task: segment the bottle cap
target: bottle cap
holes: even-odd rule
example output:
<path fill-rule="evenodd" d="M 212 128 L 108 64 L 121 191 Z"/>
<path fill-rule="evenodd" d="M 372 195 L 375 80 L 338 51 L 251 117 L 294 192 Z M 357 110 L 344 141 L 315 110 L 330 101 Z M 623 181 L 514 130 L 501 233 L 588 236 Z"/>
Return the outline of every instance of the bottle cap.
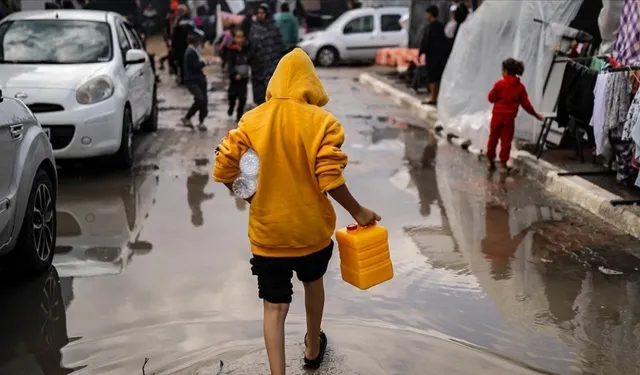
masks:
<path fill-rule="evenodd" d="M 358 227 L 358 225 L 356 224 L 351 224 L 346 227 L 346 228 L 348 231 L 352 231 L 357 229 Z"/>

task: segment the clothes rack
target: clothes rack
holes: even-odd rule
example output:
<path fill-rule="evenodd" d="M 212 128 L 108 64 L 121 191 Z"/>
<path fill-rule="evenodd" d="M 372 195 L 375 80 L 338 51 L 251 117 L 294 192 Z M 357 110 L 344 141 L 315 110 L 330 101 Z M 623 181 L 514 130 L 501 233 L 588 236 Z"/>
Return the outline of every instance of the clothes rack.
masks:
<path fill-rule="evenodd" d="M 614 151 L 612 148 L 612 156 L 609 161 L 607 170 L 601 171 L 588 171 L 568 172 L 558 173 L 558 176 L 588 176 L 605 175 L 614 174 L 618 173 L 612 168 L 613 161 L 615 157 Z M 610 67 L 603 71 L 605 73 L 611 73 L 628 72 L 640 70 L 640 66 L 624 66 L 620 67 Z M 640 199 L 617 199 L 609 201 L 612 206 L 616 206 L 633 205 L 640 204 Z M 609 136 L 609 140 L 612 145 L 613 143 L 610 133 Z"/>
<path fill-rule="evenodd" d="M 590 56 L 570 57 L 564 54 L 557 52 L 547 74 L 543 88 L 543 92 L 545 92 L 547 88 L 553 69 L 556 63 L 560 63 L 564 62 L 576 67 L 581 71 L 591 74 L 597 74 L 598 72 L 580 63 L 580 61 L 591 61 L 595 56 Z M 536 141 L 534 152 L 535 155 L 539 160 L 544 150 L 544 148 L 552 125 L 554 121 L 557 122 L 557 113 L 558 102 L 557 98 L 553 109 L 554 113 L 549 115 L 544 118 L 542 127 Z M 580 146 L 579 149 L 576 149 L 576 153 L 584 164 L 584 157 Z M 576 136 L 580 133 L 577 129 L 573 129 L 574 136 Z M 608 56 L 597 56 L 594 58 L 608 58 Z"/>

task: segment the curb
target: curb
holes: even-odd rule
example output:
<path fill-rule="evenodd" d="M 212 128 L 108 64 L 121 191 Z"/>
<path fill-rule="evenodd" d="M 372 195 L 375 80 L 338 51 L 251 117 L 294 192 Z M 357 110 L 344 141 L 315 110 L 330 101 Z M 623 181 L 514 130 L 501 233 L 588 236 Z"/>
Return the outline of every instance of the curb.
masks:
<path fill-rule="evenodd" d="M 640 216 L 625 208 L 612 206 L 610 200 L 624 199 L 577 176 L 559 176 L 558 173 L 568 172 L 543 160 L 538 160 L 531 153 L 521 150 L 516 150 L 512 159 L 514 167 L 526 175 L 539 182 L 550 192 L 559 198 L 583 208 L 613 226 L 635 237 L 640 239 Z M 431 124 L 417 124 L 441 138 L 445 138 L 450 142 L 479 157 L 483 156 L 482 150 L 472 145 L 470 141 L 451 133 L 445 134 L 442 124 L 437 115 L 437 111 L 433 106 L 422 105 L 420 100 L 411 95 L 398 89 L 369 73 L 361 73 L 358 79 L 362 84 L 370 86 L 375 92 L 387 95 L 397 104 L 406 107 L 420 119 L 430 121 Z"/>

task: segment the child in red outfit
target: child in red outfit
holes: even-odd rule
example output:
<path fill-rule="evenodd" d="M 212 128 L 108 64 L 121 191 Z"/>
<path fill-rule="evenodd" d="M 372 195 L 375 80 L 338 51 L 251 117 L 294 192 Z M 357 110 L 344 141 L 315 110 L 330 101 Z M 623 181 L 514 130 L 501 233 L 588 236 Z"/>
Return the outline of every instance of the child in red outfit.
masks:
<path fill-rule="evenodd" d="M 487 166 L 489 171 L 495 170 L 496 148 L 500 140 L 500 172 L 503 173 L 507 172 L 507 163 L 510 157 L 511 145 L 513 140 L 515 128 L 515 121 L 520 105 L 530 114 L 540 120 L 544 117 L 535 111 L 531 104 L 525 87 L 520 81 L 520 77 L 524 72 L 524 67 L 523 62 L 510 58 L 502 62 L 502 79 L 496 82 L 488 96 L 489 102 L 493 104 L 492 117 L 490 125 L 490 132 L 486 150 Z"/>

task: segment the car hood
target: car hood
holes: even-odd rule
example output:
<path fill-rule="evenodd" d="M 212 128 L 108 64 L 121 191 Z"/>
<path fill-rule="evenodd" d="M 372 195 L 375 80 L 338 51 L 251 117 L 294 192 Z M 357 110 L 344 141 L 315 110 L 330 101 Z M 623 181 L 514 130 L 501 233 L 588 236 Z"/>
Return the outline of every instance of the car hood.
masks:
<path fill-rule="evenodd" d="M 0 64 L 0 88 L 4 89 L 15 88 L 49 88 L 74 90 L 84 81 L 94 76 L 99 75 L 105 70 L 107 64 L 96 64 L 47 65 L 15 64 Z"/>

